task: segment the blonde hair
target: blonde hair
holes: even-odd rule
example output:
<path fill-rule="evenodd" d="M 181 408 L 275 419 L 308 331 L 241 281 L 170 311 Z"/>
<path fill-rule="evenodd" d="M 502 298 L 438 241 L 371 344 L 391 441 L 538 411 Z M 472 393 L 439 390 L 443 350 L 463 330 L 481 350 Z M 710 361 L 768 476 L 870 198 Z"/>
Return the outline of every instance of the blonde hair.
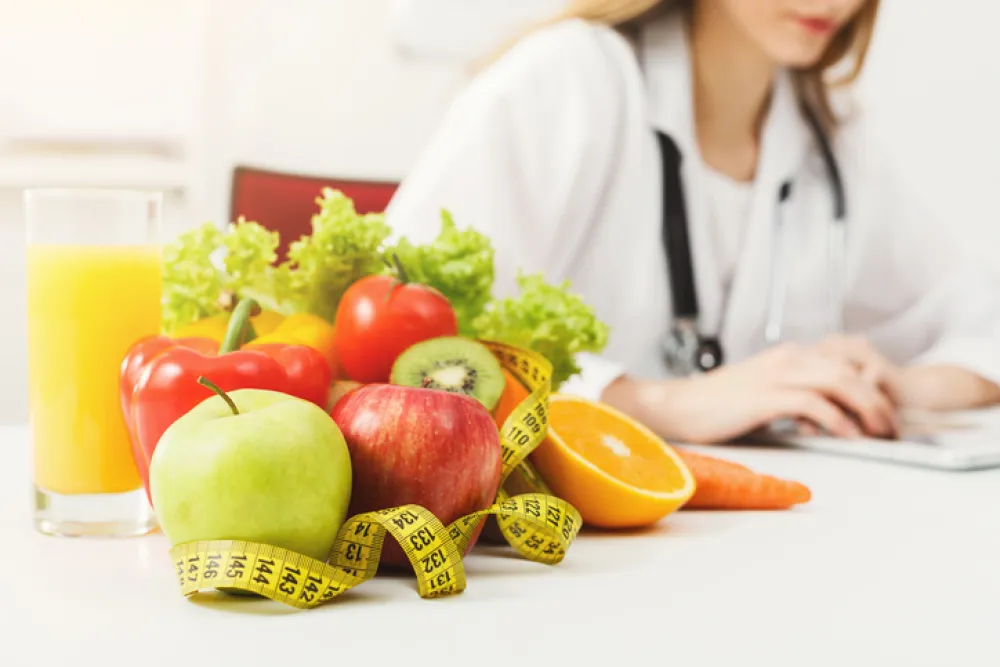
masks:
<path fill-rule="evenodd" d="M 793 72 L 800 103 L 812 110 L 825 128 L 832 129 L 839 123 L 830 96 L 831 87 L 848 85 L 856 80 L 861 72 L 872 38 L 880 0 L 868 0 L 852 19 L 832 40 L 826 51 L 814 66 Z M 610 26 L 632 37 L 644 23 L 669 11 L 688 9 L 695 0 L 570 0 L 565 9 L 534 27 L 535 29 L 571 19 L 581 19 Z M 826 77 L 830 71 L 846 62 L 850 68 L 839 78 L 830 80 Z"/>

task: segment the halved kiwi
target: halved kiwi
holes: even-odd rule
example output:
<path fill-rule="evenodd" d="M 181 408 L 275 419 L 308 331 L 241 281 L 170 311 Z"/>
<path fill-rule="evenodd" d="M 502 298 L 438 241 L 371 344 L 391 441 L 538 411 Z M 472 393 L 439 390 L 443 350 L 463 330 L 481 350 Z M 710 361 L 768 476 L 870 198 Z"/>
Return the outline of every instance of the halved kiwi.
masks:
<path fill-rule="evenodd" d="M 434 338 L 413 345 L 398 357 L 392 368 L 390 382 L 404 386 L 428 388 L 463 394 L 473 397 L 491 411 L 495 408 L 505 388 L 506 382 L 500 363 L 490 350 L 476 340 L 459 336 Z"/>

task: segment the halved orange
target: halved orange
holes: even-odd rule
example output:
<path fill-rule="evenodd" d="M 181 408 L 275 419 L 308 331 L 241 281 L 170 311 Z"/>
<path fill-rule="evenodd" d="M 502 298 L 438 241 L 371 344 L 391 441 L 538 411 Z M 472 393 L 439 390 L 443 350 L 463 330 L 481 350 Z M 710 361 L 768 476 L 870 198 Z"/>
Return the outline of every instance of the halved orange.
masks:
<path fill-rule="evenodd" d="M 566 395 L 554 394 L 550 397 L 548 436 L 529 458 L 553 493 L 577 507 L 586 525 L 608 528 L 640 527 L 653 524 L 682 507 L 695 492 L 695 479 L 676 451 L 643 425 L 605 404 Z"/>

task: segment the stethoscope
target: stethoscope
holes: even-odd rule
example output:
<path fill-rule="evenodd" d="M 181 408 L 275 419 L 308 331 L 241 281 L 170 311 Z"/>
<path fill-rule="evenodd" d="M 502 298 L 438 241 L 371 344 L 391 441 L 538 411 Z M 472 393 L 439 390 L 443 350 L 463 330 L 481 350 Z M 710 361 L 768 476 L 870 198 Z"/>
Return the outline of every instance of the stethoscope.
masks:
<path fill-rule="evenodd" d="M 675 142 L 663 132 L 656 130 L 663 166 L 662 205 L 662 239 L 668 268 L 672 301 L 673 322 L 663 341 L 663 352 L 666 365 L 672 374 L 682 376 L 714 370 L 724 363 L 724 355 L 719 336 L 703 333 L 699 327 L 699 309 L 696 291 L 683 187 L 681 181 L 681 153 Z M 846 253 L 846 198 L 839 168 L 830 145 L 815 114 L 805 108 L 805 116 L 817 141 L 827 174 L 832 195 L 834 220 L 829 228 L 829 264 L 828 268 L 831 326 L 835 331 L 842 331 L 844 257 Z M 781 340 L 786 287 L 783 206 L 792 196 L 792 181 L 785 181 L 779 188 L 775 218 L 772 233 L 772 258 L 764 339 L 770 345 Z"/>

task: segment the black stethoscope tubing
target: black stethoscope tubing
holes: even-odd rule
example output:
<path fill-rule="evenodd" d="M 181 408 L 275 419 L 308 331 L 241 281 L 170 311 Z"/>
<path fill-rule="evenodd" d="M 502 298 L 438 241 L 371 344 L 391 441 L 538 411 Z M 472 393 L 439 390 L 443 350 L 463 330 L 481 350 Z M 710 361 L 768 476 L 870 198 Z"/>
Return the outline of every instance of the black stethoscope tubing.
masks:
<path fill-rule="evenodd" d="M 686 374 L 697 371 L 707 372 L 724 364 L 723 347 L 717 335 L 705 334 L 699 330 L 699 307 L 695 284 L 693 260 L 690 243 L 685 197 L 681 177 L 682 155 L 676 143 L 664 132 L 656 130 L 662 165 L 662 241 L 668 269 L 672 304 L 673 323 L 664 343 L 664 353 L 668 367 L 677 374 Z M 805 107 L 804 114 L 817 142 L 828 180 L 833 202 L 834 224 L 843 224 L 846 219 L 846 197 L 840 170 L 829 141 L 815 113 Z M 786 180 L 779 189 L 778 208 L 792 196 L 792 183 Z"/>

